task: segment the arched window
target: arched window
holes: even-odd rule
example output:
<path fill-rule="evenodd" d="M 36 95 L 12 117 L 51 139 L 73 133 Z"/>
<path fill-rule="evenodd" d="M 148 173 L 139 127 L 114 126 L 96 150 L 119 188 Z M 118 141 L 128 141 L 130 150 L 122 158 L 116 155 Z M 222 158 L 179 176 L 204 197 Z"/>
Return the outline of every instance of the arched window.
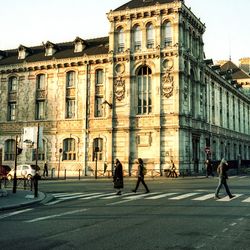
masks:
<path fill-rule="evenodd" d="M 125 45 L 124 32 L 123 28 L 119 28 L 117 32 L 117 39 L 118 45 L 117 43 L 118 52 L 123 52 L 124 50 Z"/>
<path fill-rule="evenodd" d="M 142 33 L 139 25 L 136 25 L 134 28 L 134 47 L 135 51 L 140 50 L 141 50 L 142 42 Z"/>
<path fill-rule="evenodd" d="M 37 74 L 36 81 L 37 90 L 44 90 L 45 88 L 45 75 L 43 74 L 39 74 L 38 76 Z"/>
<path fill-rule="evenodd" d="M 11 139 L 7 140 L 5 142 L 4 160 L 7 161 L 13 161 L 15 157 L 15 140 Z"/>
<path fill-rule="evenodd" d="M 149 67 L 145 66 L 144 66 L 139 69 L 137 77 L 138 95 L 138 114 L 148 114 L 152 112 L 152 96 L 151 75 L 151 70 Z"/>
<path fill-rule="evenodd" d="M 172 46 L 172 27 L 170 22 L 168 21 L 169 22 L 165 22 L 163 25 L 163 37 L 164 41 L 163 42 L 165 47 Z"/>
<path fill-rule="evenodd" d="M 75 72 L 73 71 L 69 71 L 68 73 L 67 71 L 66 78 L 66 86 L 67 88 L 72 87 L 76 86 L 75 85 L 75 79 L 76 81 Z"/>
<path fill-rule="evenodd" d="M 17 90 L 17 77 L 13 76 L 14 77 L 10 77 L 8 83 L 8 88 L 9 92 L 16 92 Z"/>
<path fill-rule="evenodd" d="M 76 154 L 75 139 L 71 138 L 68 138 L 63 140 L 63 160 L 76 160 Z"/>
<path fill-rule="evenodd" d="M 147 42 L 147 48 L 153 48 L 154 44 L 154 28 L 152 24 L 150 24 L 152 23 L 148 24 L 146 28 Z"/>

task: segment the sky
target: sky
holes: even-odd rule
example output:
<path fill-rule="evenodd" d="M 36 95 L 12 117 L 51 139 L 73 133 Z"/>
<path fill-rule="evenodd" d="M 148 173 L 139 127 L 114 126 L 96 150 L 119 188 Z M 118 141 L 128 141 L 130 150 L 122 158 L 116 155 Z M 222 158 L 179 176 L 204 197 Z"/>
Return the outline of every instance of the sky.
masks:
<path fill-rule="evenodd" d="M 28 47 L 42 44 L 42 42 L 50 41 L 54 43 L 73 41 L 78 36 L 84 39 L 88 39 L 105 36 L 108 36 L 109 28 L 109 23 L 106 15 L 111 9 L 115 9 L 130 0 L 41 0 L 0 0 L 0 8 L 1 12 L 0 19 L 0 50 L 15 49 L 21 44 Z M 246 57 L 250 57 L 250 22 L 249 20 L 250 0 L 185 0 L 186 7 L 191 7 L 192 12 L 206 25 L 206 31 L 203 38 L 205 45 L 205 54 L 207 59 L 220 60 L 231 58 L 236 64 L 240 58 Z"/>

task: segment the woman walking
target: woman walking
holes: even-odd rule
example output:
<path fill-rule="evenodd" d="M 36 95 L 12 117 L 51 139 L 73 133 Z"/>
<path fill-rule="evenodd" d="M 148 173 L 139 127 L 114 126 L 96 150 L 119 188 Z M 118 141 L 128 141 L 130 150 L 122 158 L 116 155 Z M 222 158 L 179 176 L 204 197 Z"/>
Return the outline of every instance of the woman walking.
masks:
<path fill-rule="evenodd" d="M 140 182 L 142 183 L 146 190 L 146 193 L 149 193 L 150 192 L 145 182 L 144 183 L 145 168 L 143 162 L 144 161 L 140 158 L 138 158 L 138 176 L 137 183 L 135 189 L 134 189 L 131 191 L 136 193 L 137 190 L 139 186 Z"/>
<path fill-rule="evenodd" d="M 123 187 L 123 169 L 122 165 L 118 159 L 116 159 L 115 162 L 114 174 L 113 178 L 114 188 L 117 189 L 117 193 L 115 194 L 120 195 L 121 195 L 121 190 Z"/>

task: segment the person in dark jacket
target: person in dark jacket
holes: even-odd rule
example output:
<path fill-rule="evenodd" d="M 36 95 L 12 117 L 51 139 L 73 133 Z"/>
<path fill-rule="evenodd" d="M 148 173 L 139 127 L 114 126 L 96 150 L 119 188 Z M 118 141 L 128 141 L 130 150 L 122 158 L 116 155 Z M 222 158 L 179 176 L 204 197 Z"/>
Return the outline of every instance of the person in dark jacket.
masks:
<path fill-rule="evenodd" d="M 219 194 L 221 188 L 223 184 L 229 197 L 231 200 L 234 196 L 235 198 L 235 195 L 232 195 L 227 184 L 228 174 L 227 176 L 228 165 L 227 161 L 224 159 L 222 159 L 217 169 L 217 170 L 219 177 L 219 182 L 215 192 L 215 199 L 220 199 Z"/>
<path fill-rule="evenodd" d="M 117 193 L 115 194 L 120 195 L 121 195 L 121 190 L 124 186 L 123 181 L 123 168 L 121 163 L 117 158 L 115 161 L 114 174 L 113 178 L 114 188 L 117 189 Z"/>
<path fill-rule="evenodd" d="M 139 186 L 140 182 L 142 183 L 146 190 L 146 193 L 149 193 L 150 192 L 145 182 L 144 181 L 144 167 L 143 160 L 140 158 L 138 158 L 138 176 L 137 183 L 135 189 L 134 189 L 131 191 L 136 193 L 137 190 Z"/>
<path fill-rule="evenodd" d="M 214 176 L 212 168 L 212 164 L 210 159 L 208 159 L 205 161 L 206 173 L 206 174 L 207 179 L 209 175 Z"/>
<path fill-rule="evenodd" d="M 48 166 L 46 162 L 44 164 L 43 176 L 46 177 L 44 176 L 48 177 Z"/>

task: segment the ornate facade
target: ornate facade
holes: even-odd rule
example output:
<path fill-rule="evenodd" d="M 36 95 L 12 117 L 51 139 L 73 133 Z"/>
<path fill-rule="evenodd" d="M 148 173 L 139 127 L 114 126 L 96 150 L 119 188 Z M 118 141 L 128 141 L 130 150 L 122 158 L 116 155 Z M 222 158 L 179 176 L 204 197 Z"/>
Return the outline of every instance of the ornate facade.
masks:
<path fill-rule="evenodd" d="M 30 48 L 21 45 L 15 50 L 0 51 L 0 145 L 3 164 L 13 165 L 15 135 L 21 135 L 23 128 L 39 124 L 43 129 L 43 146 L 38 153 L 38 164 L 42 165 L 47 160 L 50 169 L 73 171 L 79 171 L 86 175 L 97 168 L 101 173 L 106 165 L 107 170 L 112 170 L 114 159 L 118 157 L 123 164 L 126 175 L 133 173 L 134 160 L 139 157 L 144 159 L 148 169 L 160 174 L 169 166 L 170 160 L 174 161 L 179 170 L 186 169 L 193 171 L 199 171 L 203 168 L 205 159 L 210 156 L 214 161 L 224 157 L 235 160 L 240 153 L 242 159 L 248 159 L 250 152 L 250 100 L 238 87 L 238 83 L 224 76 L 219 65 L 213 65 L 213 61 L 204 58 L 203 43 L 204 25 L 181 0 L 134 0 L 106 14 L 111 25 L 108 37 L 85 40 L 78 37 L 72 42 L 57 44 L 51 42 Z M 26 149 L 18 158 L 18 162 L 34 163 L 34 149 Z"/>

